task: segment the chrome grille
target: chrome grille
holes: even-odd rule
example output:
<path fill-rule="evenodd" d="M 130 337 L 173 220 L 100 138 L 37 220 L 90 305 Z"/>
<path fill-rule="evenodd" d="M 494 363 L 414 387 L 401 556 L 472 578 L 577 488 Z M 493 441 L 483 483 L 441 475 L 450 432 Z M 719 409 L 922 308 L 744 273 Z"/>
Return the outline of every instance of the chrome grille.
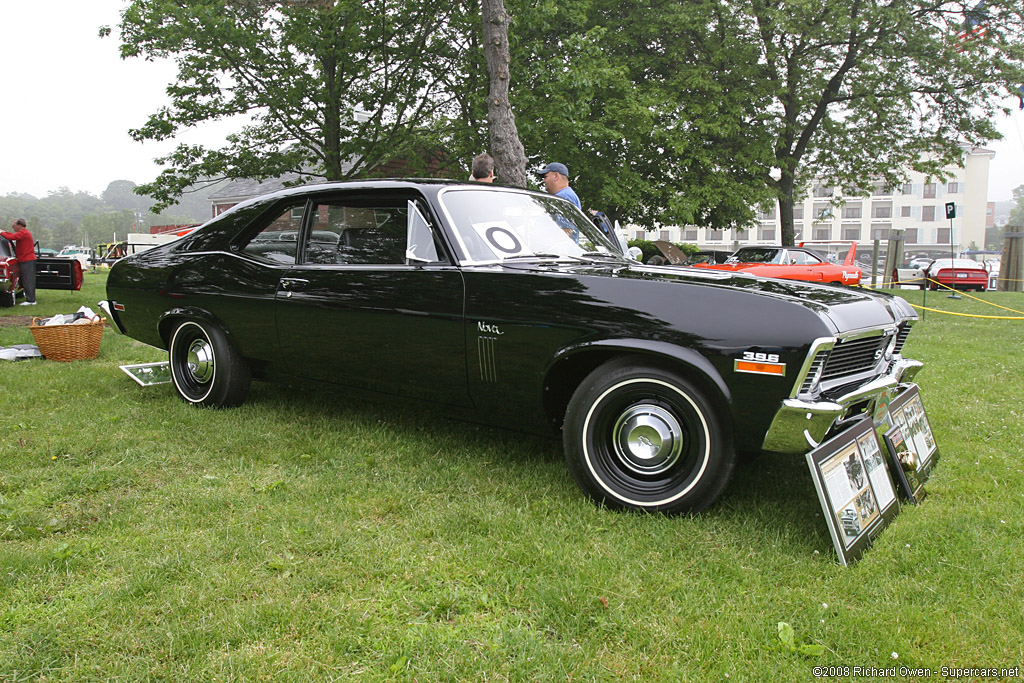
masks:
<path fill-rule="evenodd" d="M 809 368 L 806 376 L 800 389 L 799 393 L 802 394 L 810 393 L 814 387 L 819 369 L 823 366 L 828 358 L 829 354 L 829 350 L 822 350 L 816 354 Z"/>
<path fill-rule="evenodd" d="M 868 337 L 847 341 L 839 341 L 832 350 L 825 367 L 822 377 L 822 381 L 835 379 L 853 375 L 872 370 L 884 349 L 891 336 L 886 335 Z"/>
<path fill-rule="evenodd" d="M 910 332 L 911 328 L 911 324 L 904 324 L 899 329 L 897 336 L 897 341 L 894 352 L 898 354 L 902 352 L 903 347 Z"/>

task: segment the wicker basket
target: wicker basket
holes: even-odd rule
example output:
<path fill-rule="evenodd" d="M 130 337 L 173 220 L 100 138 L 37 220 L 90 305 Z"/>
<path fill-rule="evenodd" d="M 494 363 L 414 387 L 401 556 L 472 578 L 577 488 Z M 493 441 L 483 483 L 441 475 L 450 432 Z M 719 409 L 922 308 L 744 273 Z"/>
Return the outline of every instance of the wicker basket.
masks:
<path fill-rule="evenodd" d="M 98 354 L 105 323 L 105 319 L 99 318 L 96 322 L 46 326 L 38 325 L 40 318 L 35 318 L 29 328 L 42 355 L 49 360 L 65 362 L 95 358 Z"/>

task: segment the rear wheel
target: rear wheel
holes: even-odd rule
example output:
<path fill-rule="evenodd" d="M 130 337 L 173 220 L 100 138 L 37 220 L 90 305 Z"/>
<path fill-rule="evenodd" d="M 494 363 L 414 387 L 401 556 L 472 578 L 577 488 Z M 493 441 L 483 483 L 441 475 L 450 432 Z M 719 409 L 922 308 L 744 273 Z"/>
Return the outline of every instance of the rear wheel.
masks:
<path fill-rule="evenodd" d="M 602 364 L 581 383 L 570 401 L 566 416 L 563 439 L 569 471 L 582 490 L 594 500 L 616 508 L 666 512 L 697 512 L 710 506 L 729 482 L 736 459 L 728 429 L 712 403 L 699 388 L 678 373 L 647 364 L 641 357 L 627 357 Z"/>
<path fill-rule="evenodd" d="M 250 385 L 250 372 L 246 363 L 231 345 L 222 330 L 209 323 L 187 320 L 178 325 L 173 332 L 169 346 L 169 359 L 173 383 L 180 397 L 187 402 L 206 407 L 226 407 L 239 405 L 246 399 Z"/>

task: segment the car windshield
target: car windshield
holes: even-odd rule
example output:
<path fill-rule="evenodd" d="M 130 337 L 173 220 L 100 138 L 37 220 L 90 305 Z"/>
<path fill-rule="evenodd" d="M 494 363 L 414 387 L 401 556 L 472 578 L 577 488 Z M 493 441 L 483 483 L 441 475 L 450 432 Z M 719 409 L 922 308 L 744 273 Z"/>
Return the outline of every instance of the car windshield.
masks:
<path fill-rule="evenodd" d="M 745 248 L 739 250 L 729 258 L 729 262 L 738 263 L 781 263 L 782 255 L 782 250 L 770 248 Z"/>
<path fill-rule="evenodd" d="M 463 250 L 471 262 L 489 262 L 528 258 L 595 258 L 619 260 L 623 258 L 599 229 L 576 207 L 563 199 L 536 194 L 492 189 L 459 188 L 445 191 L 441 199 Z"/>
<path fill-rule="evenodd" d="M 939 269 L 952 267 L 959 269 L 983 269 L 983 266 L 972 260 L 968 259 L 957 259 L 953 260 L 946 258 L 948 259 L 938 259 L 931 264 L 930 269 L 936 271 Z"/>

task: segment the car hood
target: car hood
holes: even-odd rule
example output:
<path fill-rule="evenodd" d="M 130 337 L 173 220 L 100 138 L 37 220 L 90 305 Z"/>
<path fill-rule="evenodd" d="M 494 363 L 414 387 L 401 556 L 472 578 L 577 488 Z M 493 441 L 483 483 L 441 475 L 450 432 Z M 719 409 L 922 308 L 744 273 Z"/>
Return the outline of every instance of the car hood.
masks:
<path fill-rule="evenodd" d="M 813 311 L 836 333 L 889 325 L 907 318 L 917 318 L 917 314 L 909 304 L 900 297 L 860 288 L 824 285 L 801 281 L 763 277 L 740 272 L 678 266 L 649 266 L 638 264 L 609 263 L 579 264 L 559 261 L 549 263 L 541 262 L 506 264 L 505 268 L 549 272 L 556 271 L 568 274 L 615 278 L 635 281 L 663 283 L 667 286 L 689 286 L 712 287 L 731 290 L 740 295 L 759 296 L 786 301 Z"/>

